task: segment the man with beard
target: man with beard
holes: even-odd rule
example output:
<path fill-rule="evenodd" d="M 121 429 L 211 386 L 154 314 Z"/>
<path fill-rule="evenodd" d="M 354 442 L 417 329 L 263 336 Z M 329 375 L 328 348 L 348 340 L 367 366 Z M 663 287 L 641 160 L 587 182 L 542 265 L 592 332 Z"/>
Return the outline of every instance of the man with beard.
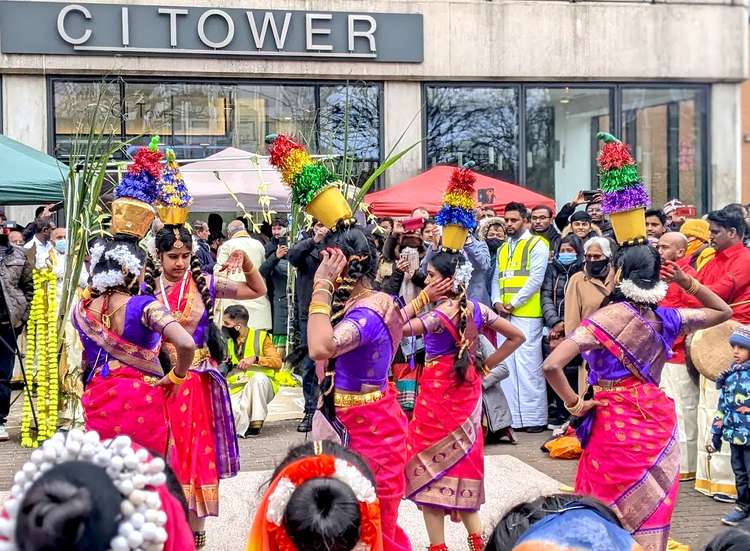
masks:
<path fill-rule="evenodd" d="M 526 340 L 507 360 L 510 376 L 501 383 L 513 415 L 513 429 L 530 432 L 541 432 L 546 430 L 547 420 L 546 384 L 542 368 L 542 343 L 543 315 L 541 303 L 541 288 L 549 258 L 549 245 L 543 237 L 533 235 L 525 227 L 529 220 L 528 211 L 523 204 L 512 202 L 506 206 L 505 217 L 507 240 L 499 249 L 493 279 L 491 298 L 495 310 L 523 332 Z M 502 341 L 502 336 L 498 334 L 498 339 Z"/>
<path fill-rule="evenodd" d="M 680 480 L 691 480 L 695 478 L 698 442 L 698 432 L 697 413 L 699 398 L 699 389 L 688 372 L 685 353 L 685 336 L 679 336 L 672 346 L 673 355 L 663 368 L 660 386 L 675 402 L 678 426 L 678 433 L 681 455 Z M 660 237 L 657 247 L 662 261 L 674 261 L 688 276 L 697 277 L 697 272 L 690 265 L 690 257 L 686 254 L 688 240 L 681 232 L 668 232 Z M 672 281 L 668 286 L 668 291 L 659 306 L 677 308 L 697 308 L 702 306 L 698 300 Z"/>

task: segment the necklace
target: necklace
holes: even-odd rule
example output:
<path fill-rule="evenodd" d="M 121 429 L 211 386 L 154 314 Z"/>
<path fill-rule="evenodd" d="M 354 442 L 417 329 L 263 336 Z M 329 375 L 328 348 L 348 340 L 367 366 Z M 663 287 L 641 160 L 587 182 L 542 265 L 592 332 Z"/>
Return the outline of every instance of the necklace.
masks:
<path fill-rule="evenodd" d="M 366 296 L 374 292 L 372 289 L 364 289 L 355 295 L 349 298 L 347 302 L 348 303 L 352 303 L 364 296 Z"/>
<path fill-rule="evenodd" d="M 176 306 L 176 310 L 172 310 L 172 313 L 178 321 L 181 317 L 182 313 L 180 306 L 182 302 L 187 285 L 188 272 L 186 271 L 180 283 L 180 289 Z M 165 289 L 166 286 L 163 274 L 160 277 L 160 290 L 162 297 L 164 306 L 169 306 L 169 304 Z"/>

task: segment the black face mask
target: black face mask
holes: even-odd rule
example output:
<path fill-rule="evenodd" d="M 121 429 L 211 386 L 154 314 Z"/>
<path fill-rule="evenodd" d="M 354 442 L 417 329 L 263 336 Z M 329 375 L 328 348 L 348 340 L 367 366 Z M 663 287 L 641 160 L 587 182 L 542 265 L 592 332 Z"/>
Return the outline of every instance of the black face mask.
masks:
<path fill-rule="evenodd" d="M 497 251 L 503 244 L 504 240 L 497 238 L 486 239 L 486 243 L 488 247 L 490 254 L 494 255 Z"/>
<path fill-rule="evenodd" d="M 223 327 L 222 330 L 223 334 L 228 338 L 235 340 L 240 336 L 240 331 L 237 329 L 233 327 Z"/>
<path fill-rule="evenodd" d="M 603 277 L 607 275 L 609 266 L 609 259 L 602 259 L 604 260 L 592 261 L 586 261 L 586 270 L 587 274 L 591 277 Z"/>

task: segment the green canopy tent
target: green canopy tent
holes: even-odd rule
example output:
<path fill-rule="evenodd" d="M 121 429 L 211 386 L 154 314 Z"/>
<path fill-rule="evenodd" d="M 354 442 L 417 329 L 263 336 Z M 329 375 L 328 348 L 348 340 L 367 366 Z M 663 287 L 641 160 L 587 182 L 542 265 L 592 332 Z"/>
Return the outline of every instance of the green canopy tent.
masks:
<path fill-rule="evenodd" d="M 21 143 L 4 136 L 0 135 L 0 205 L 22 205 L 45 204 L 63 201 L 65 181 L 68 173 L 68 167 L 54 158 Z"/>

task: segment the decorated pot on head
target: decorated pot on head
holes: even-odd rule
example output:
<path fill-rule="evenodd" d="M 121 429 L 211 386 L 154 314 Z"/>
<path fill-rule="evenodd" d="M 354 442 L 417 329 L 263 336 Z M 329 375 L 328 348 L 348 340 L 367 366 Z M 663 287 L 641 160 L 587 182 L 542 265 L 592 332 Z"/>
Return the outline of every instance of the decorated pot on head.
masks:
<path fill-rule="evenodd" d="M 353 224 L 352 209 L 341 191 L 337 177 L 321 162 L 313 159 L 302 145 L 281 134 L 273 134 L 266 137 L 271 164 L 281 171 L 283 181 L 291 188 L 292 202 L 300 206 L 308 213 L 330 229 L 335 230 L 341 225 L 347 226 Z"/>
<path fill-rule="evenodd" d="M 162 166 L 163 154 L 158 150 L 159 136 L 153 136 L 148 147 L 139 148 L 133 158 L 133 162 L 114 191 L 115 199 L 112 205 L 112 217 L 111 230 L 112 234 L 122 234 L 142 239 L 148 231 L 155 217 L 156 212 L 153 205 L 156 201 L 157 185 L 162 175 Z"/>
<path fill-rule="evenodd" d="M 189 208 L 192 203 L 192 198 L 188 190 L 177 162 L 175 152 L 171 149 L 167 149 L 167 165 L 159 182 L 156 207 L 161 221 L 166 225 L 183 225 L 188 221 Z"/>
<path fill-rule="evenodd" d="M 475 210 L 476 206 L 474 185 L 476 181 L 476 176 L 468 167 L 472 165 L 467 164 L 466 166 L 454 169 L 445 191 L 442 206 L 436 216 L 436 222 L 443 227 L 442 238 L 442 249 L 446 252 L 457 253 L 462 249 L 468 236 L 476 227 Z"/>
<path fill-rule="evenodd" d="M 645 211 L 650 205 L 650 199 L 643 185 L 634 159 L 627 145 L 608 133 L 600 132 L 596 137 L 604 142 L 598 158 L 600 186 L 603 193 L 602 212 L 609 215 L 618 243 L 623 246 L 646 243 Z"/>

